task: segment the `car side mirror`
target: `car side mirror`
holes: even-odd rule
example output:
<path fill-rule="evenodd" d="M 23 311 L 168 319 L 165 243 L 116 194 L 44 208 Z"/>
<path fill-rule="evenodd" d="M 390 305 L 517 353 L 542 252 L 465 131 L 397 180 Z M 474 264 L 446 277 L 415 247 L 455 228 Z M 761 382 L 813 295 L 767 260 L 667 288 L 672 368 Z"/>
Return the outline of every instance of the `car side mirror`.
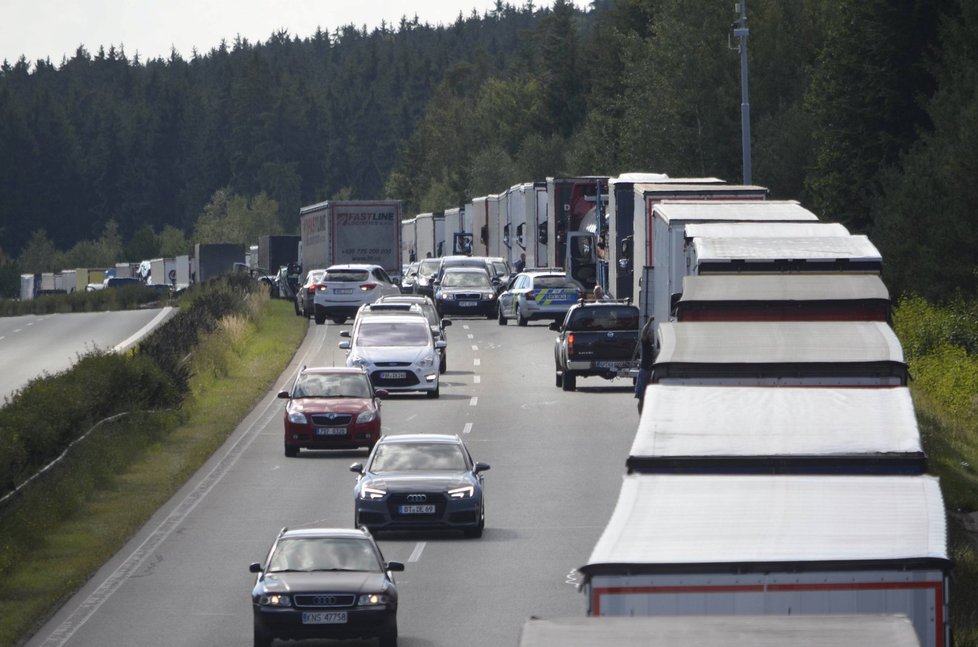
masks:
<path fill-rule="evenodd" d="M 350 465 L 349 470 L 352 472 L 359 474 L 363 474 L 363 465 L 360 463 L 354 463 Z"/>
<path fill-rule="evenodd" d="M 352 335 L 350 335 L 350 330 L 341 330 L 339 334 L 339 336 L 344 338 L 348 338 Z"/>
<path fill-rule="evenodd" d="M 341 349 L 345 350 L 349 350 L 351 347 L 350 341 L 345 340 L 338 343 L 338 348 Z"/>
<path fill-rule="evenodd" d="M 443 340 L 439 340 L 434 343 L 436 349 L 443 349 L 447 347 L 447 343 Z"/>
<path fill-rule="evenodd" d="M 385 389 L 376 389 L 374 393 L 375 397 L 382 399 L 387 398 L 389 395 L 389 391 Z"/>
<path fill-rule="evenodd" d="M 392 572 L 404 572 L 404 564 L 400 562 L 392 561 L 393 562 L 388 562 L 386 566 L 386 570 Z"/>
<path fill-rule="evenodd" d="M 498 277 L 492 277 L 491 281 L 493 285 L 497 286 L 501 284 L 501 279 Z"/>
<path fill-rule="evenodd" d="M 262 566 L 260 563 L 256 562 L 255 563 L 251 563 L 249 567 L 249 572 L 254 573 L 260 573 L 262 570 Z"/>
<path fill-rule="evenodd" d="M 560 332 L 562 327 L 562 322 L 559 322 L 555 321 L 550 323 L 549 328 L 551 330 L 556 332 Z"/>
<path fill-rule="evenodd" d="M 490 470 L 492 468 L 489 464 L 481 462 L 477 462 L 475 465 L 474 472 L 479 473 Z"/>
<path fill-rule="evenodd" d="M 452 321 L 449 319 L 442 319 L 441 322 L 441 326 L 444 328 L 452 325 Z"/>
<path fill-rule="evenodd" d="M 284 391 L 280 391 L 277 395 L 277 398 L 282 399 L 289 399 L 290 395 L 289 391 L 283 390 Z"/>

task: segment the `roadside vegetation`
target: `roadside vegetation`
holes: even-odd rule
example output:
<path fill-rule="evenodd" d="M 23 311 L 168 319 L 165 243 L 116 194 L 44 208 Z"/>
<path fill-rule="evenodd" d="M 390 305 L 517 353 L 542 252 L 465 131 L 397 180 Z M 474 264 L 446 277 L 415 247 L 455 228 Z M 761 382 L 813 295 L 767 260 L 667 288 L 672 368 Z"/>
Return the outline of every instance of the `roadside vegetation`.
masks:
<path fill-rule="evenodd" d="M 272 299 L 252 281 L 231 277 L 193 290 L 180 300 L 181 311 L 127 356 L 97 352 L 81 358 L 75 367 L 61 374 L 32 381 L 0 410 L 0 497 L 6 497 L 0 504 L 0 570 L 5 573 L 6 585 L 0 595 L 0 645 L 14 645 L 26 638 L 64 599 L 78 589 L 174 493 L 222 443 L 289 362 L 306 331 L 306 320 L 295 317 L 290 302 Z M 47 469 L 31 480 L 44 465 Z"/>
<path fill-rule="evenodd" d="M 944 306 L 936 306 L 919 297 L 908 297 L 900 300 L 894 314 L 894 325 L 903 347 L 913 381 L 912 391 L 931 473 L 938 475 L 948 512 L 950 552 L 954 562 L 950 599 L 955 642 L 958 647 L 978 645 L 978 500 L 978 303 L 961 299 Z"/>

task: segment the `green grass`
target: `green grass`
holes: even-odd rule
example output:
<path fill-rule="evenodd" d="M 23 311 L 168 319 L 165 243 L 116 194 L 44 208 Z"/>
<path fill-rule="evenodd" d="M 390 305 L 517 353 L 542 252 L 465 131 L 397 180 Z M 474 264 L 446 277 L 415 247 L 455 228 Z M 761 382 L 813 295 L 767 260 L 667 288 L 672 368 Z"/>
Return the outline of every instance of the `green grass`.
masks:
<path fill-rule="evenodd" d="M 16 532 L 40 532 L 46 539 L 5 572 L 5 585 L 0 593 L 0 646 L 12 645 L 28 636 L 67 597 L 77 590 L 219 447 L 288 365 L 306 332 L 307 320 L 295 317 L 290 302 L 272 299 L 252 306 L 257 315 L 252 322 L 232 317 L 202 343 L 191 384 L 191 395 L 181 411 L 142 416 L 110 425 L 73 451 L 69 462 L 45 480 L 43 487 L 32 488 L 6 511 L 0 534 L 0 551 L 16 543 Z M 80 498 L 73 514 L 58 521 L 55 509 L 69 497 Z M 94 472 L 86 467 L 94 463 L 110 466 L 110 471 Z M 136 425 L 152 433 L 126 433 Z M 222 361 L 214 361 L 215 354 L 222 354 Z"/>

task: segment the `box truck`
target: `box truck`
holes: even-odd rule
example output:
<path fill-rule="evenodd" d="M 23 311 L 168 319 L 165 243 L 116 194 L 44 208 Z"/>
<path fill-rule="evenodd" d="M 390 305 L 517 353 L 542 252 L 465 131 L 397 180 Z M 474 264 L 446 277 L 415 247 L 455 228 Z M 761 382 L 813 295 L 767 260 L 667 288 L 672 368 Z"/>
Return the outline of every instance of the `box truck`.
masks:
<path fill-rule="evenodd" d="M 401 271 L 401 202 L 394 200 L 381 201 L 329 201 L 302 207 L 300 213 L 302 244 L 302 266 L 304 270 L 329 267 L 330 265 L 351 263 L 380 265 L 389 274 L 399 275 Z"/>

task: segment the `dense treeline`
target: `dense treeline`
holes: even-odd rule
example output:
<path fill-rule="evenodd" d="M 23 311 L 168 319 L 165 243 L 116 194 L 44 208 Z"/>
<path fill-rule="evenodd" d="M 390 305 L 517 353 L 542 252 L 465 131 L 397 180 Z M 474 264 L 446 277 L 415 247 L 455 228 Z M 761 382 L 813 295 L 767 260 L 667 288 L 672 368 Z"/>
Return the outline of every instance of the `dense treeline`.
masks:
<path fill-rule="evenodd" d="M 0 149 L 15 152 L 0 161 L 2 248 L 23 269 L 36 272 L 46 244 L 65 251 L 85 240 L 94 248 L 116 227 L 125 250 L 168 249 L 208 232 L 232 210 L 258 212 L 260 225 L 295 232 L 298 205 L 329 197 L 391 197 L 406 200 L 408 212 L 443 209 L 520 182 L 558 174 L 611 174 L 640 170 L 738 180 L 741 176 L 739 56 L 730 32 L 733 5 L 706 0 L 595 0 L 587 13 L 558 0 L 550 7 L 497 5 L 493 12 L 434 27 L 414 20 L 368 32 L 349 27 L 303 39 L 275 33 L 265 43 L 234 42 L 198 56 L 141 62 L 112 49 L 93 56 L 83 51 L 58 66 L 22 61 L 0 68 Z M 939 299 L 978 292 L 978 221 L 971 216 L 978 162 L 978 6 L 965 0 L 750 0 L 749 5 L 753 182 L 770 187 L 772 197 L 798 199 L 827 219 L 871 235 L 884 252 L 888 284 L 897 292 L 914 291 Z"/>

